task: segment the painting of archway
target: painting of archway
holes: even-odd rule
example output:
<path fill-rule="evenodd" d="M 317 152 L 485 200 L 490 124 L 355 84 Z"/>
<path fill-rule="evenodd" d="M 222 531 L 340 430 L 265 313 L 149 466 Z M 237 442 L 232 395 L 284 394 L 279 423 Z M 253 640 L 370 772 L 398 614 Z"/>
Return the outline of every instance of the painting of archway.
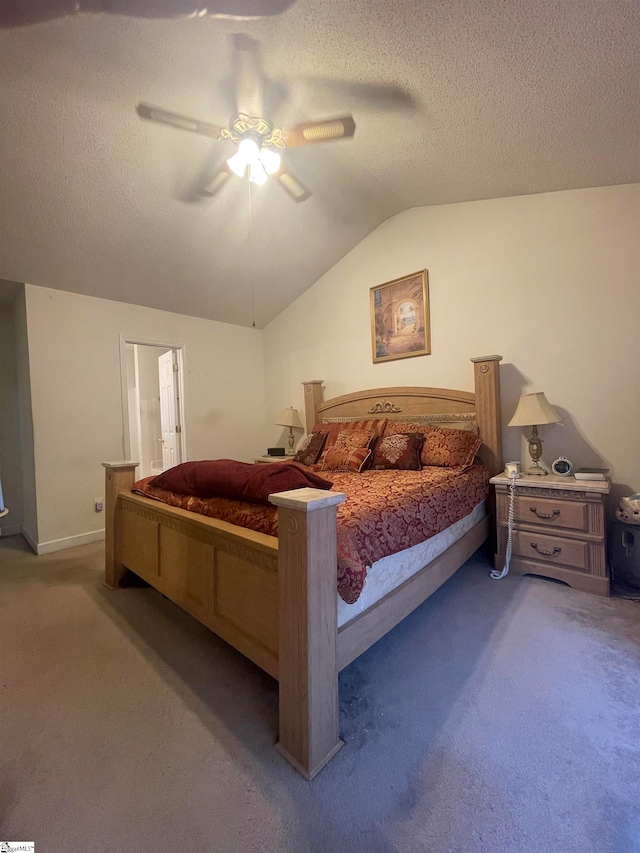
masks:
<path fill-rule="evenodd" d="M 374 363 L 422 355 L 430 354 L 430 324 L 428 294 L 428 274 L 425 270 L 386 283 L 370 289 L 373 359 Z"/>

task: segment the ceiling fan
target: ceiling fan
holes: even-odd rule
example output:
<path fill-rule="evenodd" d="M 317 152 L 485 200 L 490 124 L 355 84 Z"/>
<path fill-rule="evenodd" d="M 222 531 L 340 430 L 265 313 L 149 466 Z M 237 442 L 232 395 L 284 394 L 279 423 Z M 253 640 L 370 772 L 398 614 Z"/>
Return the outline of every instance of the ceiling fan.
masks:
<path fill-rule="evenodd" d="M 17 0 L 17 2 L 0 4 L 0 29 L 31 24 L 81 12 L 99 12 L 145 18 L 202 17 L 221 17 L 237 19 L 257 18 L 280 14 L 293 5 L 296 0 L 208 0 L 204 6 L 199 0 Z"/>
<path fill-rule="evenodd" d="M 243 178 L 247 173 L 251 182 L 262 185 L 272 176 L 296 202 L 304 201 L 312 194 L 282 161 L 282 153 L 288 148 L 353 137 L 356 123 L 350 114 L 318 121 L 304 122 L 288 128 L 280 128 L 264 117 L 263 82 L 258 56 L 259 44 L 245 35 L 237 34 L 234 38 L 234 72 L 236 111 L 226 127 L 198 120 L 145 103 L 140 103 L 136 108 L 138 115 L 146 119 L 213 138 L 233 141 L 237 148 L 236 152 L 217 169 L 213 176 L 198 188 L 198 195 L 214 196 L 234 174 Z"/>

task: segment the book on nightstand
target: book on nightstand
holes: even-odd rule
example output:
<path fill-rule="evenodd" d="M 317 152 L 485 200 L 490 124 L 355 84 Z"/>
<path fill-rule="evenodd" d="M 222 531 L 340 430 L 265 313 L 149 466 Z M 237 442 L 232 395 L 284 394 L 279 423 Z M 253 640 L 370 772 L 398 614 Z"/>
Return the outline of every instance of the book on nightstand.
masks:
<path fill-rule="evenodd" d="M 599 468 L 592 468 L 584 467 L 576 470 L 574 474 L 575 479 L 580 480 L 602 481 L 606 480 L 609 469 Z"/>

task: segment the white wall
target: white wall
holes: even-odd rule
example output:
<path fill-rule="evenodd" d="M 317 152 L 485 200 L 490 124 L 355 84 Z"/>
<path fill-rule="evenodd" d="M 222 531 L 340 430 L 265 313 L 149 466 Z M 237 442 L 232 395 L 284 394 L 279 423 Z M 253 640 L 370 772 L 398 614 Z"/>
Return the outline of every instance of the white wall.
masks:
<path fill-rule="evenodd" d="M 14 330 L 14 308 L 9 306 L 5 307 L 0 306 L 0 473 L 5 505 L 11 512 L 0 520 L 0 535 L 8 535 L 19 532 L 22 524 L 22 488 L 20 458 L 18 392 Z"/>
<path fill-rule="evenodd" d="M 22 514 L 21 531 L 33 548 L 38 543 L 38 525 L 36 499 L 36 476 L 34 450 L 33 419 L 27 321 L 26 296 L 26 288 L 22 285 L 20 293 L 13 305 L 14 331 L 18 401 L 19 447 L 21 474 Z"/>
<path fill-rule="evenodd" d="M 125 447 L 124 456 L 131 460 L 140 461 L 140 466 L 137 470 L 137 474 L 144 476 L 149 473 L 145 468 L 142 453 L 142 432 L 138 386 L 139 382 L 138 369 L 137 345 L 128 343 L 125 346 L 125 367 L 127 388 L 128 436 L 128 444 L 125 436 Z"/>
<path fill-rule="evenodd" d="M 41 552 L 98 538 L 104 516 L 94 514 L 93 499 L 104 495 L 102 461 L 123 459 L 124 447 L 118 336 L 185 347 L 186 448 L 189 459 L 227 457 L 248 460 L 263 448 L 265 434 L 262 335 L 256 330 L 45 288 L 27 285 L 26 290 L 37 490 L 38 544 Z"/>
<path fill-rule="evenodd" d="M 519 429 L 505 427 L 523 390 L 542 390 L 563 415 L 564 427 L 553 425 L 539 428 L 545 442 L 543 459 L 549 463 L 562 453 L 579 465 L 601 464 L 611 468 L 620 491 L 640 490 L 640 361 L 638 351 L 640 320 L 640 185 L 625 185 L 414 209 L 383 223 L 265 329 L 265 369 L 267 420 L 273 442 L 280 437 L 279 428 L 270 426 L 281 408 L 291 404 L 303 410 L 302 380 L 325 379 L 326 398 L 362 388 L 402 385 L 422 385 L 473 390 L 472 355 L 503 354 L 502 387 L 505 459 L 528 454 Z M 433 355 L 372 364 L 369 300 L 369 287 L 426 268 L 429 272 Z"/>

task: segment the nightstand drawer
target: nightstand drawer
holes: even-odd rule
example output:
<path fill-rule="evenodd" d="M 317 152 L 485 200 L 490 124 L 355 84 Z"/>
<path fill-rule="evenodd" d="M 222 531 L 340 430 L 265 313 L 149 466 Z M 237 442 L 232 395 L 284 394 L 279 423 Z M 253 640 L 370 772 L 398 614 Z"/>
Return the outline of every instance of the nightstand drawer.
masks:
<path fill-rule="evenodd" d="M 529 560 L 534 560 L 549 564 L 559 564 L 584 571 L 588 571 L 588 546 L 586 542 L 550 535 L 544 535 L 537 532 L 528 532 L 513 530 L 513 554 Z"/>
<path fill-rule="evenodd" d="M 589 526 L 588 512 L 586 502 L 563 500 L 558 500 L 551 498 L 541 498 L 529 496 L 518 496 L 516 491 L 516 498 L 514 508 L 514 521 L 530 525 L 541 525 L 547 527 L 562 527 L 572 530 L 588 532 Z"/>

